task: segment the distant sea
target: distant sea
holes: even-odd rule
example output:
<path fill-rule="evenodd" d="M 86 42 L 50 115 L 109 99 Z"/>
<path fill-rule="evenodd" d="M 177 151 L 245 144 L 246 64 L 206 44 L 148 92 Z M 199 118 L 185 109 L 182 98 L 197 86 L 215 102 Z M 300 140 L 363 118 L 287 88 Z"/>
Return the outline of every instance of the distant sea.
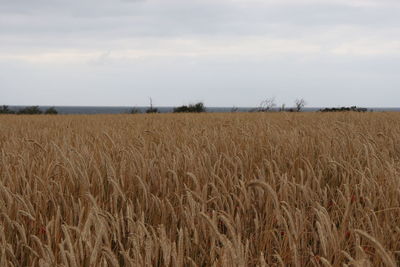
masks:
<path fill-rule="evenodd" d="M 115 106 L 39 106 L 40 109 L 44 111 L 48 108 L 53 107 L 57 110 L 59 114 L 123 114 L 130 113 L 133 107 L 129 107 Z M 223 112 L 230 112 L 234 111 L 239 112 L 246 112 L 251 111 L 256 109 L 256 107 L 206 107 L 206 111 L 214 113 Z M 400 111 L 400 108 L 368 108 L 369 111 Z M 172 112 L 174 107 L 158 107 L 154 106 L 154 108 L 157 108 L 160 113 L 167 113 Z M 321 109 L 321 107 L 307 107 L 302 110 L 308 112 L 313 112 L 317 111 Z M 17 111 L 28 106 L 9 106 L 10 109 L 16 111 Z M 149 107 L 147 106 L 145 107 L 134 107 L 136 109 L 140 110 L 143 114 Z"/>

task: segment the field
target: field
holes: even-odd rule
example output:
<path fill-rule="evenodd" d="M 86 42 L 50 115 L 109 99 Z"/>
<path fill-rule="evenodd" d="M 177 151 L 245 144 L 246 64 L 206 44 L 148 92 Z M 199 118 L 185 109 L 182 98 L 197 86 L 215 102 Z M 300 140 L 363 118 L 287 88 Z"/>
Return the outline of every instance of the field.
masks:
<path fill-rule="evenodd" d="M 367 266 L 396 266 L 400 261 L 400 114 L 394 113 L 233 113 L 229 114 L 190 114 L 22 116 L 8 115 L 0 117 L 0 266 Z"/>

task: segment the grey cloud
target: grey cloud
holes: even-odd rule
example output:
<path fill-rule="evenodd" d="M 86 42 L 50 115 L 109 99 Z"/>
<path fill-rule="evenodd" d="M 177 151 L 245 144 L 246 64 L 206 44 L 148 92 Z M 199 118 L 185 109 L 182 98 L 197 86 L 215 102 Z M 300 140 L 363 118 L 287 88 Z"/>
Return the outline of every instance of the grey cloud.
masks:
<path fill-rule="evenodd" d="M 152 95 L 157 105 L 177 105 L 194 100 L 204 100 L 208 105 L 237 106 L 257 105 L 263 97 L 276 96 L 278 101 L 289 104 L 297 97 L 304 97 L 312 105 L 338 105 L 395 106 L 399 95 L 400 80 L 396 71 L 400 68 L 399 54 L 391 53 L 400 47 L 400 28 L 399 5 L 392 1 L 383 1 L 374 6 L 342 4 L 346 1 L 327 1 L 323 4 L 315 1 L 309 1 L 266 4 L 260 1 L 186 1 L 84 0 L 80 1 L 50 0 L 0 0 L 0 98 L 7 104 L 90 105 L 147 105 L 148 97 Z M 295 47 L 296 53 L 263 53 L 263 45 L 268 46 L 269 40 L 283 46 Z M 41 54 L 61 54 L 66 51 L 66 55 L 56 55 L 53 60 L 43 62 L 31 59 Z M 71 62 L 58 60 L 76 52 L 75 58 L 89 53 L 87 58 Z M 137 49 L 146 56 L 124 58 L 125 51 Z M 296 46 L 304 44 L 315 49 L 296 50 Z M 341 45 L 346 46 L 335 54 L 330 50 Z M 391 50 L 386 54 L 378 50 L 387 48 Z M 363 49 L 366 53 L 353 53 Z M 234 52 L 223 53 L 230 49 Z"/>
<path fill-rule="evenodd" d="M 228 2 L 202 3 L 197 2 L 193 4 L 189 1 L 178 3 L 166 1 L 158 4 L 150 2 L 119 2 L 102 0 L 98 1 L 88 0 L 80 2 L 70 1 L 48 1 L 43 0 L 38 2 L 34 1 L 18 1 L 14 4 L 2 5 L 0 11 L 2 15 L 0 33 L 16 33 L 61 34 L 70 33 L 80 34 L 101 33 L 108 34 L 117 33 L 132 36 L 180 36 L 185 35 L 240 34 L 244 35 L 265 34 L 270 34 L 273 30 L 280 31 L 274 27 L 306 27 L 317 28 L 341 25 L 351 25 L 366 26 L 374 28 L 385 27 L 400 27 L 399 8 L 375 7 L 355 7 L 337 4 L 277 5 L 269 6 L 258 3 L 244 6 Z"/>

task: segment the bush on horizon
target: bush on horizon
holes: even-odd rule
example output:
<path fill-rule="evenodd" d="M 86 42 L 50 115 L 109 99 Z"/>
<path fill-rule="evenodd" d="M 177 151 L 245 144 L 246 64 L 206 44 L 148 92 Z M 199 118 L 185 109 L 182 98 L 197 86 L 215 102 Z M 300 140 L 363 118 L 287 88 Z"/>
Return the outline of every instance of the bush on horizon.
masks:
<path fill-rule="evenodd" d="M 318 111 L 323 112 L 347 112 L 351 111 L 356 112 L 365 112 L 369 110 L 366 108 L 362 108 L 354 106 L 352 106 L 350 107 L 332 108 L 327 108 L 321 109 Z"/>
<path fill-rule="evenodd" d="M 134 108 L 130 109 L 129 114 L 138 114 L 142 113 L 140 109 L 136 107 L 132 107 Z"/>
<path fill-rule="evenodd" d="M 206 112 L 206 107 L 205 109 L 204 103 L 200 102 L 199 102 L 195 104 L 191 104 L 188 106 L 185 105 L 174 108 L 173 111 L 175 113 L 197 113 Z"/>
<path fill-rule="evenodd" d="M 0 107 L 0 114 L 14 114 L 16 113 L 7 106 L 8 105 L 4 105 Z"/>
<path fill-rule="evenodd" d="M 159 112 L 157 108 L 149 107 L 146 111 L 146 113 L 159 113 Z"/>
<path fill-rule="evenodd" d="M 31 107 L 26 107 L 19 110 L 18 110 L 17 114 L 21 115 L 23 114 L 27 114 L 31 115 L 36 114 L 43 114 L 42 110 L 38 107 L 40 106 L 29 106 Z"/>
<path fill-rule="evenodd" d="M 51 107 L 47 109 L 44 114 L 51 115 L 57 115 L 58 113 L 58 111 L 53 107 Z"/>

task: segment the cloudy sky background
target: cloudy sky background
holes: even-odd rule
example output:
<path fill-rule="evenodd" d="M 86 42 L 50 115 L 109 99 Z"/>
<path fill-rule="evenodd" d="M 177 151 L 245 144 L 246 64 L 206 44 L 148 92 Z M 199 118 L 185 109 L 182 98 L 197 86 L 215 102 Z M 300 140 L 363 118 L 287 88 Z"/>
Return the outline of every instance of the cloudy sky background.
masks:
<path fill-rule="evenodd" d="M 400 107 L 400 1 L 396 0 L 142 0 L 0 0 L 0 104 L 17 105 L 85 105 L 136 106 L 147 105 L 150 95 L 157 106 L 171 106 L 204 101 L 207 106 L 257 106 L 264 98 L 275 97 L 277 102 L 290 106 L 296 98 L 305 98 L 309 106 L 330 106 L 353 105 L 373 107 Z"/>

